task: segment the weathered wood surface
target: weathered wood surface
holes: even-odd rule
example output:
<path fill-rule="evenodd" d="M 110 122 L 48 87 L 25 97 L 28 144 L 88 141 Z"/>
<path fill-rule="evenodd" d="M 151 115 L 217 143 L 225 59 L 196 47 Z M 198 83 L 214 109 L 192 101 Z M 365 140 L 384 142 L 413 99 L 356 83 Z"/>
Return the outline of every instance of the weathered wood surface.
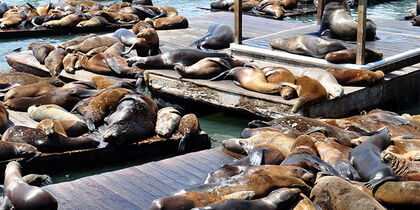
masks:
<path fill-rule="evenodd" d="M 367 9 L 367 0 L 359 0 L 358 7 L 358 21 L 357 34 L 356 55 L 356 64 L 360 65 L 364 65 L 365 63 L 365 57 L 366 37 L 366 19 L 367 13 L 366 15 Z"/>
<path fill-rule="evenodd" d="M 149 163 L 111 172 L 104 173 L 79 179 L 74 181 L 50 185 L 43 188 L 48 191 L 57 199 L 60 209 L 148 209 L 152 201 L 157 198 L 166 197 L 177 191 L 192 185 L 198 184 L 205 178 L 206 174 L 218 169 L 222 165 L 233 161 L 233 158 L 223 153 L 220 148 L 216 148 L 187 154 L 155 162 L 149 162 Z"/>

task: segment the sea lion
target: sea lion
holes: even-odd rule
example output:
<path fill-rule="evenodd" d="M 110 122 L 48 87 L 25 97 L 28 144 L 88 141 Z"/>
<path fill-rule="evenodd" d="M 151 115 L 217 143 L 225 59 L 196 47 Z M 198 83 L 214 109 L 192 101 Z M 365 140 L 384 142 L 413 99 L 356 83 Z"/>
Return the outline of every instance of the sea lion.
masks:
<path fill-rule="evenodd" d="M 2 141 L 5 141 L 21 143 L 27 143 L 32 145 L 36 147 L 38 151 L 43 152 L 51 153 L 52 152 L 59 152 L 72 150 L 79 149 L 94 148 L 98 146 L 99 142 L 93 139 L 85 137 L 80 137 L 72 138 L 68 137 L 55 133 L 51 135 L 47 135 L 41 130 L 34 128 L 27 127 L 23 126 L 12 126 L 6 130 L 2 137 Z"/>
<path fill-rule="evenodd" d="M 89 57 L 91 57 L 97 54 L 105 52 L 109 47 L 107 46 L 99 46 L 101 47 L 97 47 L 87 52 L 86 55 Z"/>
<path fill-rule="evenodd" d="M 34 57 L 38 60 L 40 64 L 44 64 L 44 62 L 49 53 L 55 50 L 55 47 L 51 45 L 44 43 L 37 42 L 33 42 L 28 46 L 28 50 L 32 50 L 33 52 Z"/>
<path fill-rule="evenodd" d="M 293 84 L 295 84 L 295 80 L 296 80 L 295 76 L 288 69 L 281 67 L 265 67 L 261 69 L 264 73 L 269 83 L 275 83 L 277 84 L 281 82 L 287 82 Z M 283 98 L 287 100 L 296 97 L 296 92 L 293 88 L 288 86 L 285 86 L 281 88 L 280 94 Z"/>
<path fill-rule="evenodd" d="M 256 135 L 266 131 L 273 131 L 282 133 L 293 138 L 297 138 L 299 136 L 304 134 L 304 133 L 288 125 L 278 125 L 274 126 L 258 128 L 246 128 L 242 131 L 241 136 L 241 138 L 249 138 Z"/>
<path fill-rule="evenodd" d="M 233 5 L 234 5 L 234 0 L 221 0 L 213 2 L 210 3 L 210 7 L 213 9 L 222 9 L 226 10 Z M 245 2 L 247 1 L 242 1 Z"/>
<path fill-rule="evenodd" d="M 392 167 L 393 171 L 396 175 L 403 175 L 413 173 L 420 173 L 420 163 L 417 161 L 411 161 L 407 159 L 401 158 L 392 154 L 393 153 L 384 153 L 386 154 L 382 155 L 382 159 L 384 162 Z"/>
<path fill-rule="evenodd" d="M 146 21 L 139 21 L 139 22 L 132 26 L 132 32 L 136 35 L 141 31 L 144 29 L 149 28 L 153 28 L 153 25 Z"/>
<path fill-rule="evenodd" d="M 64 136 L 68 136 L 67 135 L 63 127 L 59 123 L 55 124 L 53 120 L 49 119 L 44 119 L 37 124 L 36 129 L 42 130 L 46 135 L 51 135 L 49 134 L 57 133 Z"/>
<path fill-rule="evenodd" d="M 306 132 L 321 128 L 325 129 L 325 130 L 329 137 L 335 137 L 340 144 L 347 146 L 351 146 L 351 140 L 359 137 L 358 133 L 351 131 L 347 131 L 343 129 L 333 126 L 318 120 L 305 117 L 301 116 L 287 116 L 279 118 L 266 122 L 259 120 L 254 120 L 248 123 L 248 127 L 254 128 L 257 127 L 264 127 L 277 125 L 284 124 L 291 126 L 296 129 L 302 132 L 306 133 Z"/>
<path fill-rule="evenodd" d="M 329 61 L 328 62 L 341 64 L 342 63 L 351 63 L 355 64 L 356 62 L 356 49 L 344 49 L 346 50 L 342 50 L 331 52 L 330 52 L 325 56 L 325 60 Z M 365 49 L 365 63 L 369 63 L 381 60 L 383 56 L 383 53 L 379 51 L 374 51 L 367 49 Z"/>
<path fill-rule="evenodd" d="M 210 80 L 215 80 L 231 78 L 234 80 L 235 84 L 246 89 L 261 93 L 267 93 L 271 94 L 275 93 L 279 93 L 281 89 L 281 86 L 277 84 L 269 83 L 266 79 L 264 74 L 259 68 L 255 67 L 237 67 L 227 71 L 223 72 L 216 77 L 215 77 Z"/>
<path fill-rule="evenodd" d="M 75 137 L 76 137 L 80 136 L 84 134 L 89 131 L 88 130 L 87 125 L 83 122 L 79 120 L 57 120 L 45 119 L 38 123 L 37 128 L 42 130 L 48 135 L 55 133 L 58 133 L 64 136 Z"/>
<path fill-rule="evenodd" d="M 244 62 L 233 58 L 227 57 L 217 58 L 219 57 L 207 57 L 209 58 L 204 58 L 199 61 L 192 66 L 188 66 L 176 65 L 174 68 L 181 76 L 186 78 L 205 79 L 209 79 L 214 77 L 227 70 L 229 70 L 235 67 L 243 66 Z"/>
<path fill-rule="evenodd" d="M 22 111 L 27 111 L 28 108 L 33 105 L 38 106 L 48 104 L 55 104 L 64 108 L 67 110 L 71 110 L 74 105 L 83 98 L 89 97 L 97 94 L 95 91 L 87 90 L 83 88 L 69 88 L 67 89 L 63 89 L 52 91 L 44 95 L 39 96 L 35 97 L 24 97 L 15 99 L 11 99 L 7 100 L 4 104 L 10 108 L 15 110 Z"/>
<path fill-rule="evenodd" d="M 127 93 L 123 96 L 115 110 L 106 120 L 108 126 L 102 136 L 105 142 L 116 145 L 120 145 L 137 141 L 142 140 L 154 134 L 155 127 L 158 108 L 156 103 L 148 97 L 142 94 Z"/>
<path fill-rule="evenodd" d="M 208 34 L 203 37 L 199 39 L 192 43 L 192 45 L 196 45 L 198 49 L 220 49 L 229 47 L 229 44 L 233 42 L 234 40 L 234 35 L 232 30 L 229 25 L 223 24 L 212 24 L 208 29 Z"/>
<path fill-rule="evenodd" d="M 344 40 L 356 40 L 358 23 L 353 18 L 350 13 L 350 9 L 348 5 L 346 0 L 330 0 L 325 3 L 319 34 L 325 33 L 323 32 L 328 29 L 331 33 L 332 37 Z M 376 26 L 374 22 L 366 18 L 366 40 L 375 40 L 376 36 Z"/>
<path fill-rule="evenodd" d="M 157 113 L 157 117 L 155 131 L 156 134 L 162 137 L 168 138 L 178 126 L 181 119 L 181 114 L 179 111 L 172 107 L 167 107 L 160 109 Z"/>
<path fill-rule="evenodd" d="M 111 22 L 112 23 L 124 24 L 129 23 L 135 23 L 139 21 L 140 19 L 138 15 L 132 14 L 123 13 L 104 11 L 105 10 L 101 10 L 99 11 L 89 12 L 85 14 L 88 14 L 96 16 L 101 16 L 107 19 L 107 21 Z"/>
<path fill-rule="evenodd" d="M 390 181 L 385 183 L 384 183 L 378 187 L 378 188 L 374 193 L 370 192 L 369 193 L 374 196 L 377 200 L 388 204 L 399 205 L 409 205 L 408 208 L 409 210 L 411 206 L 414 209 L 420 205 L 420 199 L 418 195 L 420 191 L 420 181 Z"/>
<path fill-rule="evenodd" d="M 35 147 L 29 144 L 25 143 L 20 143 L 4 141 L 0 141 L 0 160 L 7 160 L 17 158 L 22 158 L 29 159 L 34 157 L 40 155 L 40 154 Z"/>
<path fill-rule="evenodd" d="M 317 103 L 326 100 L 328 96 L 326 89 L 318 81 L 306 76 L 301 76 L 303 77 L 298 77 L 296 80 L 296 85 L 295 85 L 288 83 L 284 83 L 286 82 L 280 83 L 294 88 L 296 90 L 298 97 L 298 101 L 294 104 L 292 108 L 292 112 L 297 112 L 302 106 Z"/>
<path fill-rule="evenodd" d="M 199 122 L 195 114 L 190 113 L 183 116 L 180 120 L 178 127 L 178 131 L 181 133 L 182 137 L 179 143 L 178 151 L 183 152 L 189 148 L 190 141 L 194 140 L 194 139 L 198 134 L 200 130 L 200 127 Z"/>
<path fill-rule="evenodd" d="M 75 45 L 77 45 L 92 37 L 97 37 L 97 35 L 95 34 L 87 34 L 89 35 L 81 36 L 77 37 L 69 40 L 63 43 L 58 45 L 58 47 L 60 47 L 66 49 L 68 47 Z"/>
<path fill-rule="evenodd" d="M 74 27 L 82 21 L 87 19 L 85 15 L 81 14 L 71 14 L 64 17 L 59 20 L 53 20 L 46 22 L 42 24 L 43 27 L 52 28 L 72 28 Z"/>
<path fill-rule="evenodd" d="M 34 97 L 42 95 L 58 89 L 58 87 L 56 87 L 50 84 L 46 83 L 33 83 L 35 84 L 30 84 L 22 86 L 15 87 L 10 89 L 4 96 L 4 101 L 7 101 L 8 99 L 12 99 L 24 97 Z"/>
<path fill-rule="evenodd" d="M 273 4 L 272 2 L 274 1 L 262 1 L 257 5 L 252 8 L 251 11 L 253 14 L 262 15 L 267 15 L 271 16 L 275 19 L 280 19 L 281 21 L 284 17 L 284 15 L 285 11 L 282 5 L 278 4 Z"/>
<path fill-rule="evenodd" d="M 324 58 L 327 53 L 345 49 L 347 48 L 338 41 L 329 41 L 325 39 L 318 37 L 310 35 L 297 35 L 293 37 L 288 39 L 281 38 L 277 38 L 270 41 L 270 45 L 273 49 L 277 49 L 285 51 L 291 53 L 306 55 L 318 58 Z"/>
<path fill-rule="evenodd" d="M 194 64 L 200 60 L 207 57 L 231 57 L 227 54 L 222 52 L 208 52 L 200 50 L 190 49 L 179 49 L 175 50 L 158 55 L 154 56 L 142 57 L 132 57 L 127 59 L 127 63 L 131 66 L 136 66 L 142 69 L 173 69 L 175 65 L 179 65 L 190 66 Z"/>
<path fill-rule="evenodd" d="M 149 23 L 153 23 L 153 27 L 157 30 L 161 30 L 178 29 L 188 28 L 189 23 L 186 17 L 177 15 L 179 16 L 163 17 L 153 20 L 150 22 L 149 20 Z"/>
<path fill-rule="evenodd" d="M 96 85 L 98 89 L 103 89 L 115 84 L 115 83 L 101 76 L 97 75 L 91 78 L 91 81 Z"/>
<path fill-rule="evenodd" d="M 65 48 L 67 53 L 68 52 L 70 53 L 75 52 L 83 52 L 85 53 L 94 48 L 102 46 L 111 46 L 118 42 L 118 40 L 112 37 L 102 36 L 89 36 L 91 37 L 84 38 L 83 41 L 78 44 L 74 44 Z M 77 43 L 76 41 L 73 43 Z"/>
<path fill-rule="evenodd" d="M 63 65 L 63 69 L 68 73 L 74 73 L 76 69 L 75 70 L 75 65 L 78 59 L 78 56 L 76 54 L 72 53 L 67 53 L 69 54 L 65 55 L 62 61 Z"/>
<path fill-rule="evenodd" d="M 2 20 L 0 24 L 0 28 L 3 29 L 15 27 L 19 25 L 25 20 L 27 19 L 27 17 L 23 12 L 13 11 L 14 12 L 9 12 L 10 10 L 4 14 Z M 7 14 L 9 15 L 6 15 Z"/>
<path fill-rule="evenodd" d="M 417 139 L 406 139 L 400 140 L 392 139 L 392 141 L 394 145 L 390 145 L 384 152 L 385 154 L 387 153 L 391 153 L 396 156 L 406 159 L 411 160 L 420 160 L 420 141 Z"/>
<path fill-rule="evenodd" d="M 410 22 L 414 25 L 412 26 L 420 26 L 420 14 L 418 13 L 417 12 L 417 16 L 415 16 L 413 20 Z"/>
<path fill-rule="evenodd" d="M 390 135 L 386 128 L 379 133 L 370 137 L 365 141 L 351 151 L 349 158 L 350 161 L 354 167 L 358 172 L 360 176 L 362 181 L 367 182 L 366 186 L 374 191 L 375 191 L 378 186 L 384 182 L 390 180 L 396 180 L 396 177 L 391 167 L 388 165 L 382 162 L 380 155 L 383 150 L 387 148 L 390 144 Z"/>
<path fill-rule="evenodd" d="M 384 79 L 384 74 L 382 71 L 378 70 L 374 72 L 369 70 L 357 70 L 349 69 L 343 70 L 331 68 L 328 68 L 327 71 L 334 75 L 334 76 L 341 85 L 360 86 L 366 86 L 375 84 Z"/>
<path fill-rule="evenodd" d="M 279 165 L 285 158 L 288 153 L 288 151 L 283 151 L 286 149 L 277 149 L 279 148 L 270 144 L 260 144 L 262 145 L 257 145 L 254 147 L 246 151 L 248 155 L 242 158 L 229 163 L 224 165 L 224 167 L 246 166 L 250 166 L 255 165 L 255 166 L 262 165 Z"/>
<path fill-rule="evenodd" d="M 9 8 L 6 3 L 2 2 L 0 2 L 0 18 L 2 18 L 5 12 L 9 10 Z"/>
<path fill-rule="evenodd" d="M 83 119 L 86 123 L 89 129 L 89 130 L 93 131 L 95 128 L 95 123 L 101 122 L 105 116 L 107 114 L 113 110 L 117 107 L 120 99 L 126 94 L 132 92 L 131 90 L 123 88 L 114 88 L 116 89 L 111 89 L 103 92 L 96 96 L 88 105 L 85 110 L 83 114 Z"/>
<path fill-rule="evenodd" d="M 61 48 L 57 48 L 49 53 L 47 57 L 45 59 L 45 65 L 48 70 L 49 70 L 50 74 L 52 77 L 56 77 L 60 74 L 64 67 L 63 66 L 63 59 L 66 54 L 67 54 L 65 50 Z"/>
<path fill-rule="evenodd" d="M 156 55 L 160 53 L 159 46 L 159 38 L 157 33 L 155 29 L 151 28 L 144 29 L 140 31 L 136 35 L 132 32 L 124 28 L 121 28 L 114 32 L 113 36 L 117 38 L 125 45 L 131 47 L 127 51 L 122 54 L 127 54 L 134 49 L 137 51 L 137 56 L 149 56 Z"/>
<path fill-rule="evenodd" d="M 37 7 L 36 10 L 39 16 L 40 15 L 47 15 L 49 10 L 52 8 L 52 3 L 50 2 L 48 3 Z"/>
<path fill-rule="evenodd" d="M 2 102 L 0 102 L 0 130 L 1 132 L 5 130 L 8 124 L 9 114 L 7 110 Z"/>
<path fill-rule="evenodd" d="M 65 84 L 59 79 L 54 77 L 41 77 L 28 73 L 16 71 L 12 71 L 8 73 L 4 73 L 0 74 L 0 86 L 9 86 L 13 84 L 18 84 L 22 86 L 30 84 L 39 83 L 46 83 L 51 84 L 55 86 L 61 86 Z"/>
<path fill-rule="evenodd" d="M 193 208 L 193 210 L 220 210 L 224 209 L 237 210 L 245 209 L 254 210 L 258 210 L 262 209 L 269 210 L 273 210 L 285 208 L 289 206 L 298 196 L 300 194 L 300 190 L 295 188 L 283 188 L 281 189 L 277 189 L 272 192 L 267 196 L 261 199 L 257 200 L 230 199 L 220 204 L 213 205 L 197 208 Z"/>
<path fill-rule="evenodd" d="M 99 16 L 94 16 L 96 17 L 91 18 L 88 20 L 82 21 L 77 24 L 76 27 L 81 28 L 88 28 L 99 27 L 109 25 L 111 24 L 103 17 Z"/>
<path fill-rule="evenodd" d="M 317 181 L 311 192 L 310 197 L 313 202 L 318 205 L 323 209 L 343 209 L 347 210 L 354 209 L 366 209 L 385 210 L 385 208 L 377 201 L 366 193 L 353 186 L 348 182 L 341 178 L 332 176 L 327 176 L 319 179 Z"/>
<path fill-rule="evenodd" d="M 19 163 L 15 161 L 13 161 L 7 164 L 4 176 L 4 197 L 10 201 L 12 206 L 8 206 L 7 209 L 11 208 L 18 209 L 57 209 L 58 205 L 57 200 L 47 191 L 39 187 L 28 185 L 23 179 L 21 173 L 21 167 Z"/>

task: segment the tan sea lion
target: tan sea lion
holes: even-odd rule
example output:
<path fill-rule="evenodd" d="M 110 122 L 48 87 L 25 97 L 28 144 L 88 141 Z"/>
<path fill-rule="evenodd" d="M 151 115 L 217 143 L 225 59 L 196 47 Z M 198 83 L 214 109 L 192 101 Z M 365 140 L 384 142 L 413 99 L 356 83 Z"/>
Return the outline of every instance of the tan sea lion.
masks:
<path fill-rule="evenodd" d="M 52 77 L 55 77 L 59 75 L 63 69 L 63 59 L 66 54 L 67 54 L 64 49 L 60 48 L 57 48 L 48 54 L 48 55 L 45 59 L 45 65 L 46 67 L 49 71 Z"/>
<path fill-rule="evenodd" d="M 19 98 L 24 97 L 33 97 L 43 95 L 49 92 L 59 89 L 59 88 L 47 83 L 33 83 L 35 84 L 30 84 L 22 86 L 11 88 L 4 96 L 4 101 L 6 101 L 9 99 Z"/>
<path fill-rule="evenodd" d="M 170 17 L 163 17 L 156 19 L 152 20 L 153 26 L 156 30 L 160 30 L 177 29 L 188 28 L 189 23 L 188 22 L 187 18 L 183 16 L 172 16 Z"/>
<path fill-rule="evenodd" d="M 90 36 L 92 37 L 84 38 L 83 41 L 78 44 L 76 44 L 66 47 L 66 51 L 69 52 L 83 52 L 85 53 L 94 48 L 102 46 L 111 46 L 118 42 L 118 40 L 112 37 L 104 36 Z M 77 43 L 76 41 L 73 43 Z"/>
<path fill-rule="evenodd" d="M 178 12 L 176 8 L 170 6 L 164 5 L 157 5 L 159 6 L 155 6 L 164 10 L 165 10 L 166 14 L 166 18 L 167 17 L 177 16 L 178 14 Z"/>
<path fill-rule="evenodd" d="M 245 64 L 241 61 L 233 58 L 227 57 L 222 58 L 214 57 L 208 57 L 210 58 L 205 58 L 199 61 L 191 66 L 187 66 L 177 65 L 173 68 L 183 77 L 187 78 L 204 79 L 209 79 L 214 77 L 218 75 L 224 71 L 229 70 L 235 67 L 242 66 Z"/>
<path fill-rule="evenodd" d="M 78 59 L 78 56 L 76 54 L 72 53 L 69 53 L 65 55 L 62 61 L 63 65 L 63 69 L 68 73 L 74 73 L 76 69 L 75 70 L 75 65 Z"/>
<path fill-rule="evenodd" d="M 246 0 L 242 1 L 242 10 L 244 11 L 248 11 L 250 10 L 259 4 L 262 0 Z M 228 7 L 229 12 L 230 11 L 234 11 L 234 5 L 232 5 Z"/>
<path fill-rule="evenodd" d="M 39 16 L 40 15 L 47 15 L 49 10 L 50 10 L 52 6 L 51 2 L 48 3 L 37 7 L 36 10 Z"/>
<path fill-rule="evenodd" d="M 87 52 L 86 55 L 89 57 L 91 57 L 97 54 L 105 52 L 109 47 L 107 46 L 99 46 L 101 47 L 97 47 Z"/>
<path fill-rule="evenodd" d="M 277 84 L 281 82 L 287 82 L 293 84 L 295 84 L 295 80 L 296 80 L 295 76 L 288 69 L 281 67 L 265 67 L 261 69 L 264 73 L 267 78 L 268 83 L 275 83 Z M 287 100 L 296 97 L 296 92 L 293 88 L 288 86 L 285 86 L 281 88 L 280 94 L 283 98 Z"/>
<path fill-rule="evenodd" d="M 41 63 L 39 64 L 44 64 L 44 62 L 47 57 L 50 53 L 51 52 L 55 50 L 55 47 L 51 45 L 44 43 L 37 42 L 33 42 L 28 46 L 28 50 L 32 50 L 35 58 Z"/>
<path fill-rule="evenodd" d="M 37 124 L 36 128 L 43 131 L 46 135 L 51 135 L 49 134 L 57 133 L 64 136 L 68 136 L 67 135 L 63 127 L 59 123 L 55 123 L 53 120 L 49 119 L 44 119 Z"/>
<path fill-rule="evenodd" d="M 305 195 L 302 192 L 301 194 L 300 192 L 299 197 L 292 205 L 290 209 L 297 210 L 317 210 L 317 208 L 313 202 Z"/>
<path fill-rule="evenodd" d="M 266 79 L 264 74 L 259 68 L 255 67 L 237 67 L 227 71 L 226 71 L 210 80 L 214 80 L 232 78 L 237 85 L 249 90 L 255 91 L 261 93 L 271 93 L 271 94 L 280 92 L 282 86 L 275 84 L 269 83 Z"/>
<path fill-rule="evenodd" d="M 125 23 L 134 23 L 139 21 L 140 20 L 138 16 L 134 14 L 111 12 L 102 10 L 100 11 L 89 12 L 86 14 L 89 14 L 97 16 L 101 16 L 105 18 L 106 18 L 106 20 L 112 23 L 124 24 Z"/>
<path fill-rule="evenodd" d="M 411 160 L 420 160 L 420 143 L 419 139 L 406 139 L 400 140 L 392 139 L 393 145 L 391 145 L 383 152 L 386 153 L 391 153 L 396 156 L 406 159 Z"/>
<path fill-rule="evenodd" d="M 325 60 L 329 61 L 328 62 L 340 64 L 343 63 L 351 63 L 355 64 L 356 62 L 356 49 L 343 49 L 345 50 L 333 51 L 335 52 L 330 52 L 325 56 Z M 383 53 L 379 51 L 374 51 L 367 49 L 365 49 L 365 63 L 369 63 L 381 60 L 383 56 Z"/>
<path fill-rule="evenodd" d="M 87 125 L 83 122 L 79 120 L 57 120 L 45 119 L 38 123 L 37 128 L 44 131 L 47 135 L 50 135 L 56 133 L 60 134 L 60 135 L 72 137 L 76 137 L 80 136 L 84 134 L 89 131 L 88 130 Z"/>
<path fill-rule="evenodd" d="M 57 209 L 58 205 L 57 200 L 47 191 L 39 187 L 28 185 L 23 179 L 21 173 L 21 167 L 19 163 L 15 161 L 11 161 L 13 162 L 8 163 L 4 174 L 4 197 L 6 200 L 10 200 L 11 206 L 7 206 L 6 209 L 12 208 L 17 209 Z"/>
<path fill-rule="evenodd" d="M 91 131 L 95 129 L 95 123 L 98 123 L 102 121 L 106 114 L 115 109 L 118 105 L 120 99 L 126 94 L 133 91 L 123 88 L 114 88 L 116 89 L 111 89 L 101 93 L 94 98 L 87 106 L 83 115 L 83 118 L 86 123 Z"/>
<path fill-rule="evenodd" d="M 99 16 L 94 16 L 96 17 L 91 18 L 88 20 L 83 21 L 79 22 L 76 26 L 78 28 L 88 28 L 99 27 L 109 25 L 111 24 L 103 17 Z"/>
<path fill-rule="evenodd" d="M 156 134 L 162 137 L 170 137 L 170 135 L 174 132 L 175 128 L 178 128 L 179 123 L 181 119 L 181 114 L 179 111 L 172 107 L 164 107 L 157 112 L 157 117 L 155 131 Z"/>
<path fill-rule="evenodd" d="M 7 160 L 17 158 L 22 158 L 29 159 L 34 157 L 40 155 L 40 154 L 35 147 L 29 144 L 25 143 L 20 143 L 4 141 L 0 141 L 0 160 Z"/>
<path fill-rule="evenodd" d="M 85 15 L 79 14 L 71 14 L 64 17 L 59 20 L 53 20 L 46 22 L 42 24 L 43 27 L 52 28 L 72 28 L 74 27 L 80 22 L 87 19 Z"/>
<path fill-rule="evenodd" d="M 420 197 L 418 196 L 420 192 L 420 181 L 388 181 L 379 186 L 377 190 L 372 194 L 378 201 L 389 204 L 398 205 L 410 205 L 406 208 L 412 207 L 417 208 L 420 204 Z M 371 191 L 367 192 L 372 195 Z"/>
<path fill-rule="evenodd" d="M 190 145 L 192 140 L 193 141 L 195 136 L 197 136 L 200 130 L 200 127 L 199 122 L 195 114 L 190 113 L 183 116 L 180 120 L 178 127 L 178 131 L 181 133 L 182 137 L 179 143 L 178 151 L 183 152 L 189 148 L 189 143 Z"/>
<path fill-rule="evenodd" d="M 348 182 L 341 178 L 332 176 L 327 176 L 319 179 L 317 181 L 311 192 L 310 197 L 313 202 L 318 205 L 323 209 L 341 209 L 345 210 L 358 209 L 366 209 L 385 210 L 385 208 L 377 201 L 366 193 L 353 186 Z"/>
<path fill-rule="evenodd" d="M 63 43 L 58 45 L 58 47 L 60 47 L 65 49 L 70 46 L 77 45 L 88 39 L 92 37 L 96 37 L 98 35 L 94 34 L 87 34 L 89 35 L 81 36 L 77 37 L 69 40 Z"/>
<path fill-rule="evenodd" d="M 91 78 L 91 81 L 96 85 L 98 89 L 103 89 L 108 87 L 114 84 L 115 84 L 115 83 L 101 76 L 97 75 Z"/>
<path fill-rule="evenodd" d="M 407 159 L 401 158 L 392 154 L 393 153 L 382 153 L 382 158 L 384 162 L 392 167 L 393 171 L 396 175 L 403 175 L 413 173 L 420 173 L 420 162 L 418 161 L 411 161 Z"/>
<path fill-rule="evenodd" d="M 21 24 L 27 17 L 23 12 L 19 12 L 18 11 L 14 12 L 6 12 L 3 16 L 3 18 L 0 24 L 0 28 L 3 29 L 15 27 Z"/>
<path fill-rule="evenodd" d="M 360 86 L 366 86 L 375 84 L 384 79 L 384 74 L 383 72 L 379 70 L 374 72 L 369 70 L 355 70 L 351 69 L 341 70 L 337 69 L 329 68 L 326 70 L 334 75 L 334 76 L 341 85 Z"/>

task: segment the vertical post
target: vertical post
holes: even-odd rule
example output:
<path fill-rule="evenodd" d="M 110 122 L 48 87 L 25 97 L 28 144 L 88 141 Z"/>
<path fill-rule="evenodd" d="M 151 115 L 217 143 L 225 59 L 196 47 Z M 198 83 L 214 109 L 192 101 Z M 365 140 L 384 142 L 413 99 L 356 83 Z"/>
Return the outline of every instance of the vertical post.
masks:
<path fill-rule="evenodd" d="M 235 28 L 234 33 L 235 31 L 234 43 L 237 44 L 242 44 L 242 0 L 235 0 L 234 5 L 234 12 L 235 16 L 234 19 L 235 24 Z"/>
<path fill-rule="evenodd" d="M 323 13 L 324 7 L 324 1 L 326 0 L 318 0 L 317 11 L 317 24 L 320 25 L 322 20 Z"/>
<path fill-rule="evenodd" d="M 420 0 L 418 0 L 417 3 L 416 11 L 416 15 L 420 15 Z"/>
<path fill-rule="evenodd" d="M 358 18 L 357 37 L 356 58 L 356 64 L 360 65 L 364 65 L 365 63 L 365 54 L 366 34 L 366 16 L 367 4 L 367 0 L 359 0 L 358 3 Z"/>

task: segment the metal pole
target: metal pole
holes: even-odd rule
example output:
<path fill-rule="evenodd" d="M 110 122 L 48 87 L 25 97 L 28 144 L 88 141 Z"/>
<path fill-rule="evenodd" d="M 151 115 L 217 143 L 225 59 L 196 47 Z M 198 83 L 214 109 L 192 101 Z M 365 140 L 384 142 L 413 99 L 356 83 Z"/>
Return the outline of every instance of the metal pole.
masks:
<path fill-rule="evenodd" d="M 356 64 L 360 65 L 364 65 L 365 63 L 365 54 L 366 34 L 366 18 L 367 0 L 359 0 L 358 3 L 358 20 L 357 37 L 356 58 Z"/>
<path fill-rule="evenodd" d="M 323 13 L 324 7 L 324 1 L 326 0 L 318 0 L 317 15 L 317 24 L 320 25 L 322 20 Z"/>
<path fill-rule="evenodd" d="M 234 5 L 234 12 L 235 16 L 234 18 L 235 26 L 234 30 L 235 34 L 234 41 L 235 44 L 242 44 L 242 0 L 235 0 Z"/>

